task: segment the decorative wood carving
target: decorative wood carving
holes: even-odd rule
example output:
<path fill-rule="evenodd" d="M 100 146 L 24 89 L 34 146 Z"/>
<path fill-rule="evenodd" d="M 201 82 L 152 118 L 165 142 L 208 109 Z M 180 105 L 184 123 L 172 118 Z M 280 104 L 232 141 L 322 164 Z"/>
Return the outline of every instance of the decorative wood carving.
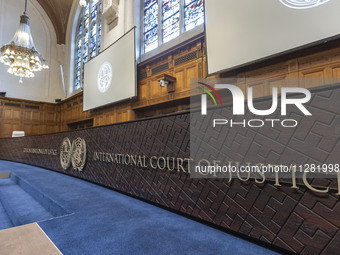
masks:
<path fill-rule="evenodd" d="M 119 0 L 105 0 L 103 3 L 103 11 L 102 15 L 106 21 L 108 25 L 114 24 L 112 23 L 115 22 L 117 23 L 119 14 Z M 112 26 L 111 28 L 113 28 Z"/>

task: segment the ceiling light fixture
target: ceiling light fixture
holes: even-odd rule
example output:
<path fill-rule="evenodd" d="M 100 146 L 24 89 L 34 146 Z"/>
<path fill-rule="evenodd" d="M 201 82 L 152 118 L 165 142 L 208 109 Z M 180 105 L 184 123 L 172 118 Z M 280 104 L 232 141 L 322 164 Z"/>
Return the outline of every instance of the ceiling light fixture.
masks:
<path fill-rule="evenodd" d="M 47 69 L 48 66 L 40 53 L 35 48 L 30 29 L 29 22 L 30 18 L 26 15 L 27 9 L 27 0 L 25 0 L 25 10 L 24 14 L 20 16 L 20 24 L 13 38 L 10 43 L 5 45 L 1 47 L 0 61 L 9 67 L 8 71 L 9 73 L 20 77 L 19 82 L 22 83 L 22 78 L 30 78 L 35 76 L 33 72 L 40 71 L 43 69 Z"/>
<path fill-rule="evenodd" d="M 79 3 L 79 5 L 83 8 L 86 6 L 87 2 L 86 0 L 80 0 Z M 98 0 L 93 0 L 93 3 L 96 4 L 100 1 Z"/>
<path fill-rule="evenodd" d="M 79 4 L 82 8 L 86 6 L 87 3 L 86 0 L 80 0 L 79 3 Z"/>

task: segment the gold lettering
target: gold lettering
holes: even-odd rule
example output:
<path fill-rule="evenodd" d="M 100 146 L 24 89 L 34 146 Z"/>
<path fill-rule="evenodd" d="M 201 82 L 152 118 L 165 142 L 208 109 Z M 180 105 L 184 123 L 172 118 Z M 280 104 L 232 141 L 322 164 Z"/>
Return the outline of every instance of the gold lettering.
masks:
<path fill-rule="evenodd" d="M 131 155 L 131 165 L 137 166 L 135 165 L 137 165 L 137 161 L 136 160 L 137 156 L 135 155 L 136 156 Z"/>
<path fill-rule="evenodd" d="M 290 188 L 299 189 L 296 185 L 296 176 L 295 169 L 292 169 L 291 173 L 292 171 L 292 187 Z"/>
<path fill-rule="evenodd" d="M 124 159 L 125 157 L 125 165 L 129 165 L 131 161 L 131 159 L 130 155 L 125 155 Z M 128 160 L 127 161 L 127 159 L 128 159 Z"/>
<path fill-rule="evenodd" d="M 124 155 L 122 154 L 118 154 L 118 163 L 120 164 L 124 164 L 123 161 Z"/>
<path fill-rule="evenodd" d="M 147 167 L 146 160 L 146 156 L 143 156 L 143 167 Z"/>
<path fill-rule="evenodd" d="M 154 166 L 152 162 L 153 160 L 157 160 L 157 157 L 156 156 L 152 156 L 150 159 L 150 165 L 153 169 L 157 169 L 157 166 Z"/>
<path fill-rule="evenodd" d="M 188 168 L 187 173 L 191 173 L 190 162 L 191 161 L 192 161 L 194 160 L 190 158 L 186 158 L 183 160 L 188 162 L 187 163 Z"/>
<path fill-rule="evenodd" d="M 262 177 L 262 181 L 258 181 L 256 177 L 255 178 L 255 182 L 259 184 L 261 184 L 265 182 L 265 176 L 258 166 L 256 168 L 256 172 Z M 262 165 L 261 163 L 260 166 Z"/>
<path fill-rule="evenodd" d="M 114 157 L 114 163 L 117 164 L 119 163 L 119 158 L 117 154 L 115 154 Z"/>
<path fill-rule="evenodd" d="M 329 191 L 329 187 L 326 188 L 328 189 L 323 190 L 317 189 L 311 186 L 308 181 L 307 178 L 307 172 L 309 171 L 304 171 L 302 179 L 303 179 L 303 181 L 307 188 L 308 188 L 313 191 L 321 193 L 327 193 Z"/>
<path fill-rule="evenodd" d="M 94 159 L 96 162 L 99 158 L 98 153 L 96 152 L 94 152 Z"/>
<path fill-rule="evenodd" d="M 210 163 L 209 161 L 205 159 L 201 159 L 198 163 L 198 165 L 201 169 L 202 168 L 201 166 L 201 162 L 206 162 L 208 166 L 205 167 L 205 169 L 208 169 L 210 167 Z M 208 175 L 209 173 L 209 171 L 200 171 L 199 173 L 202 175 Z"/>
<path fill-rule="evenodd" d="M 278 166 L 274 165 L 273 166 L 275 174 L 275 182 L 274 186 L 283 186 L 279 184 L 279 175 L 276 167 Z M 269 165 L 268 165 L 269 167 L 271 166 Z"/>
<path fill-rule="evenodd" d="M 177 171 L 180 172 L 180 168 L 184 173 L 185 171 L 183 167 L 183 159 L 181 158 L 177 158 Z"/>
<path fill-rule="evenodd" d="M 228 164 L 229 170 L 229 179 L 228 183 L 230 183 L 232 179 L 232 173 L 231 169 L 232 165 L 232 161 L 228 161 L 229 166 Z"/>
<path fill-rule="evenodd" d="M 170 159 L 171 158 L 167 157 L 167 167 L 169 171 L 173 171 L 175 168 L 175 158 L 172 157 L 172 166 L 174 167 L 170 168 Z"/>
<path fill-rule="evenodd" d="M 159 157 L 157 160 L 157 165 L 160 170 L 161 170 L 165 169 L 166 165 L 166 159 L 163 157 Z M 163 167 L 161 167 L 160 163 L 160 159 L 164 160 L 163 161 Z"/>
<path fill-rule="evenodd" d="M 111 153 L 109 153 L 109 162 L 113 162 L 114 161 L 113 154 Z"/>
<path fill-rule="evenodd" d="M 137 165 L 138 166 L 143 167 L 142 159 L 140 155 L 138 158 Z"/>
<path fill-rule="evenodd" d="M 217 160 L 213 160 L 214 168 L 215 166 L 215 171 L 213 172 L 213 176 L 216 177 L 217 177 L 216 171 L 217 173 L 216 169 L 217 170 L 218 163 L 219 163 L 221 162 Z"/>

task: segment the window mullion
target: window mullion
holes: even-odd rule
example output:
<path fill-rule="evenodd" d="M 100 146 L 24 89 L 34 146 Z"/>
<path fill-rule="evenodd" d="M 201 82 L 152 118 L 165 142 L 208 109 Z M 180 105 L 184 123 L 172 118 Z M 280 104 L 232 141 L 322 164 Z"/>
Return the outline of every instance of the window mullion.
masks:
<path fill-rule="evenodd" d="M 81 46 L 80 65 L 80 82 L 79 87 L 82 87 L 83 85 L 83 70 L 84 66 L 83 59 L 84 48 L 84 44 L 85 28 L 86 28 L 85 24 L 84 15 L 84 9 L 82 9 L 82 13 L 83 13 L 81 16 L 82 22 L 82 32 L 80 36 Z"/>
<path fill-rule="evenodd" d="M 142 1 L 141 8 L 141 13 L 140 18 L 141 16 L 140 24 L 142 24 L 140 31 L 140 50 L 142 56 L 145 52 L 145 41 L 144 34 L 145 26 L 144 22 L 145 18 L 144 16 L 145 10 L 145 2 L 144 0 L 140 0 Z"/>
<path fill-rule="evenodd" d="M 98 52 L 99 46 L 98 48 L 99 44 L 98 45 L 99 38 L 99 27 L 102 25 L 100 24 L 101 20 L 99 18 L 100 12 L 99 14 L 100 8 L 100 0 L 97 5 L 97 10 L 96 25 L 96 38 L 95 42 L 96 44 L 95 51 L 96 55 L 100 53 Z"/>
<path fill-rule="evenodd" d="M 162 34 L 163 30 L 162 28 L 163 26 L 163 0 L 158 0 L 158 46 L 160 46 L 162 44 L 163 40 L 163 32 Z"/>
<path fill-rule="evenodd" d="M 80 84 L 79 86 L 81 87 L 83 83 L 83 77 L 82 72 L 83 74 L 83 67 L 84 69 L 83 64 L 84 66 L 83 61 L 84 44 L 85 28 L 85 23 L 83 20 L 82 24 L 83 28 L 82 33 L 80 37 L 81 45 L 81 49 L 80 62 L 81 60 L 80 67 Z M 83 15 L 81 18 L 83 19 Z"/>
<path fill-rule="evenodd" d="M 74 55 L 75 57 L 75 59 L 74 64 L 75 62 L 74 69 L 74 80 L 73 89 L 76 85 L 77 73 L 77 64 L 78 54 L 77 56 L 78 50 L 78 43 L 79 37 L 76 37 L 76 41 L 75 39 L 76 42 Z M 77 28 L 78 26 L 77 32 L 76 30 L 77 35 L 79 33 L 78 29 L 79 29 L 79 23 L 78 25 Z"/>
<path fill-rule="evenodd" d="M 185 31 L 185 24 L 184 26 L 185 22 L 184 23 L 185 16 L 184 18 L 185 13 L 184 10 L 185 0 L 178 0 L 180 1 L 179 12 L 180 12 L 179 17 L 180 34 L 180 35 L 184 33 Z"/>
<path fill-rule="evenodd" d="M 91 48 L 91 35 L 92 27 L 94 23 L 93 21 L 89 24 L 88 31 L 88 38 L 87 49 L 88 47 L 87 54 L 87 62 L 90 61 L 91 57 L 91 52 L 90 54 Z"/>
<path fill-rule="evenodd" d="M 96 50 L 96 55 L 99 54 L 100 37 L 101 22 L 101 18 L 100 20 L 97 16 L 97 21 L 96 25 L 97 23 L 96 32 L 96 47 L 95 52 Z"/>

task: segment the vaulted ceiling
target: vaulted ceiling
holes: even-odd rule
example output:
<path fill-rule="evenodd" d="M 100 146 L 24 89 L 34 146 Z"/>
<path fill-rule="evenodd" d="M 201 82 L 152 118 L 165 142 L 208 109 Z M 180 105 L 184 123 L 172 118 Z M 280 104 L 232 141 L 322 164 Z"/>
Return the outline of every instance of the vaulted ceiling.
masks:
<path fill-rule="evenodd" d="M 65 44 L 66 38 L 66 34 L 67 24 L 73 2 L 78 0 L 37 0 L 46 12 L 50 19 L 51 20 L 56 32 L 57 39 L 57 43 L 60 44 Z"/>

